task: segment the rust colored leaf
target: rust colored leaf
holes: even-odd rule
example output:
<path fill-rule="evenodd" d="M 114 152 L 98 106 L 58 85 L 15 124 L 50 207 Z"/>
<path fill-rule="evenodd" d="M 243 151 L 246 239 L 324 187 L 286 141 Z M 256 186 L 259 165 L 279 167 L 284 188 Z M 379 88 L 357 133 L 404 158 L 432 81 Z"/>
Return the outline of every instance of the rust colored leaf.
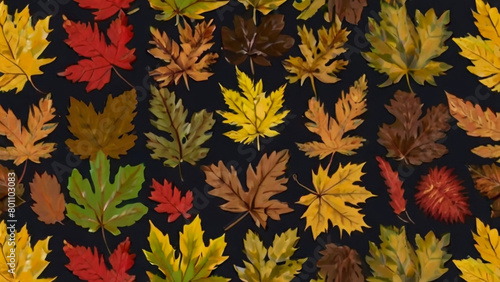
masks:
<path fill-rule="evenodd" d="M 476 166 L 470 166 L 469 169 L 470 172 L 475 184 L 475 188 L 484 196 L 493 201 L 491 205 L 491 218 L 500 217 L 500 167 L 495 164 L 490 165 Z"/>
<path fill-rule="evenodd" d="M 58 222 L 62 224 L 62 221 L 65 217 L 64 213 L 65 209 L 65 201 L 64 196 L 61 192 L 61 187 L 56 177 L 45 172 L 41 176 L 36 172 L 32 182 L 30 182 L 31 197 L 35 203 L 32 206 L 33 211 L 37 214 L 39 220 L 47 224 L 54 224 Z"/>
<path fill-rule="evenodd" d="M 319 270 L 319 274 L 328 282 L 363 282 L 364 278 L 361 267 L 361 261 L 356 250 L 352 249 L 347 246 L 338 246 L 333 243 L 326 244 L 326 249 L 319 252 L 322 256 L 317 263 Z"/>
<path fill-rule="evenodd" d="M 390 163 L 381 157 L 377 155 L 376 159 L 378 162 L 381 176 L 384 178 L 385 183 L 388 188 L 389 195 L 391 200 L 390 204 L 394 211 L 394 213 L 398 215 L 405 211 L 406 211 L 406 200 L 404 197 L 404 190 L 402 186 L 403 182 L 400 180 L 397 172 L 392 170 Z"/>
<path fill-rule="evenodd" d="M 172 222 L 176 220 L 181 215 L 186 219 L 191 218 L 191 214 L 187 213 L 193 206 L 193 195 L 191 191 L 186 192 L 185 196 L 181 196 L 181 191 L 170 182 L 165 179 L 163 184 L 160 183 L 153 179 L 153 183 L 151 187 L 153 189 L 149 198 L 159 203 L 155 208 L 155 211 L 159 213 L 165 213 L 169 214 L 168 218 L 168 222 Z"/>

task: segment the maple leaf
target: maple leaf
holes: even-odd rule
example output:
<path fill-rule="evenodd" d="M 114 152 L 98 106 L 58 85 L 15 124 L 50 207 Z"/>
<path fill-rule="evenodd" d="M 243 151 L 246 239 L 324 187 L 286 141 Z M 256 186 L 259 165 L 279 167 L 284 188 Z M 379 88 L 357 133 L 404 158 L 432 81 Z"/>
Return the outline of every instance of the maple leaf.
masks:
<path fill-rule="evenodd" d="M 150 101 L 150 111 L 157 119 L 151 119 L 151 123 L 159 130 L 163 131 L 170 134 L 170 140 L 151 132 L 145 134 L 148 139 L 146 146 L 154 152 L 150 155 L 154 159 L 165 158 L 164 165 L 174 168 L 179 166 L 179 172 L 182 180 L 181 163 L 186 162 L 192 165 L 206 156 L 209 151 L 209 148 L 200 147 L 213 135 L 210 131 L 215 123 L 213 118 L 213 114 L 203 110 L 193 113 L 191 117 L 191 121 L 187 122 L 187 113 L 182 104 L 182 99 L 176 100 L 175 93 L 165 88 L 157 89 L 153 86 L 151 86 L 152 99 Z"/>
<path fill-rule="evenodd" d="M 158 82 L 160 87 L 165 87 L 169 85 L 173 82 L 177 85 L 182 77 L 189 91 L 188 77 L 196 81 L 204 81 L 214 74 L 209 71 L 209 66 L 215 63 L 218 57 L 218 53 L 209 53 L 203 54 L 213 46 L 214 42 L 211 42 L 216 25 L 212 25 L 213 19 L 208 22 L 203 21 L 195 26 L 194 31 L 187 22 L 184 22 L 184 27 L 178 25 L 179 34 L 181 43 L 179 44 L 169 37 L 165 32 L 161 33 L 158 29 L 151 27 L 150 29 L 153 39 L 149 43 L 155 46 L 147 51 L 153 56 L 167 63 L 167 66 L 161 66 L 148 73 Z"/>
<path fill-rule="evenodd" d="M 500 141 L 500 113 L 495 113 L 489 108 L 482 110 L 480 106 L 476 104 L 475 106 L 469 101 L 465 102 L 464 100 L 457 97 L 452 94 L 446 92 L 451 115 L 458 121 L 457 125 L 461 128 L 466 131 L 467 135 L 475 137 L 484 137 L 489 138 L 495 141 Z M 500 145 L 483 145 L 472 149 L 471 151 L 475 154 L 484 158 L 497 158 L 500 162 Z"/>
<path fill-rule="evenodd" d="M 487 281 L 496 282 L 500 281 L 500 237 L 497 229 L 490 229 L 490 225 L 486 225 L 478 218 L 476 218 L 477 235 L 473 233 L 473 237 L 476 243 L 475 247 L 485 262 L 471 258 L 459 260 L 453 260 L 453 262 L 462 273 L 460 277 L 467 281 Z"/>
<path fill-rule="evenodd" d="M 450 233 L 443 235 L 439 240 L 435 235 L 433 231 L 428 232 L 424 239 L 418 233 L 415 238 L 416 250 L 407 239 L 405 227 L 399 228 L 393 226 L 389 227 L 385 227 L 380 225 L 380 237 L 381 243 L 379 248 L 374 242 L 369 242 L 369 255 L 366 256 L 366 261 L 371 269 L 372 276 L 367 279 L 367 281 L 417 281 L 421 282 L 434 281 L 444 274 L 449 270 L 443 266 L 452 256 L 446 252 L 446 248 L 449 244 L 450 240 Z"/>
<path fill-rule="evenodd" d="M 3 212 L 7 212 L 9 208 L 8 204 L 9 202 L 9 191 L 13 191 L 11 190 L 14 189 L 14 199 L 16 208 L 25 202 L 22 198 L 25 189 L 23 184 L 19 182 L 19 178 L 15 177 L 15 172 L 11 171 L 7 168 L 0 164 L 0 216 Z M 9 178 L 14 181 L 14 186 L 9 185 Z"/>
<path fill-rule="evenodd" d="M 367 93 L 367 86 L 366 77 L 364 74 L 349 90 L 347 94 L 342 91 L 341 96 L 335 105 L 335 117 L 331 117 L 324 109 L 324 105 L 315 98 L 309 99 L 309 108 L 304 115 L 311 121 L 305 124 L 308 130 L 320 136 L 321 142 L 315 141 L 303 143 L 304 144 L 297 143 L 300 150 L 304 151 L 308 157 L 318 157 L 322 159 L 329 155 L 333 155 L 337 152 L 348 156 L 356 153 L 355 150 L 361 147 L 365 139 L 358 136 L 344 136 L 346 132 L 353 130 L 363 123 L 363 120 L 358 117 L 367 110 L 365 97 Z"/>
<path fill-rule="evenodd" d="M 112 70 L 133 89 L 133 86 L 118 72 L 117 68 L 121 68 L 127 70 L 132 70 L 131 63 L 135 61 L 135 48 L 129 49 L 125 46 L 133 38 L 133 27 L 129 25 L 127 16 L 121 11 L 116 19 L 112 21 L 106 33 L 111 44 L 107 44 L 105 36 L 98 28 L 97 23 L 94 23 L 94 27 L 90 24 L 77 22 L 73 22 L 63 15 L 64 22 L 63 27 L 68 34 L 68 38 L 64 42 L 81 56 L 87 58 L 79 60 L 77 64 L 67 67 L 64 71 L 57 74 L 65 77 L 73 82 L 87 82 L 86 91 L 89 92 L 96 89 L 101 90 L 110 80 Z"/>
<path fill-rule="evenodd" d="M 223 6 L 230 1 L 208 0 L 149 0 L 150 5 L 153 9 L 157 10 L 162 11 L 162 14 L 155 16 L 155 19 L 160 21 L 161 20 L 166 21 L 176 17 L 176 24 L 179 24 L 179 16 L 184 16 L 193 19 L 204 19 L 204 17 L 200 14 L 210 11 L 214 10 Z"/>
<path fill-rule="evenodd" d="M 283 175 L 289 158 L 288 150 L 283 150 L 278 152 L 272 152 L 270 155 L 264 154 L 260 160 L 255 170 L 249 165 L 246 175 L 247 190 L 243 188 L 235 170 L 232 165 L 229 170 L 220 160 L 218 165 L 202 166 L 201 168 L 204 172 L 206 176 L 206 183 L 210 185 L 214 188 L 208 192 L 210 195 L 220 197 L 228 202 L 220 206 L 223 210 L 235 213 L 244 213 L 242 217 L 225 229 L 227 230 L 237 223 L 249 213 L 258 227 L 266 228 L 268 217 L 278 221 L 281 214 L 285 214 L 293 211 L 285 202 L 270 198 L 286 190 L 285 184 L 289 180 Z"/>
<path fill-rule="evenodd" d="M 224 262 L 228 257 L 222 255 L 226 246 L 225 237 L 225 233 L 215 239 L 210 239 L 208 246 L 206 246 L 203 240 L 203 232 L 200 219 L 197 215 L 190 224 L 184 225 L 183 230 L 179 235 L 179 247 L 180 255 L 177 255 L 178 251 L 171 245 L 168 231 L 165 235 L 149 220 L 151 228 L 148 238 L 151 251 L 143 250 L 147 260 L 153 265 L 159 266 L 157 267 L 167 278 L 163 278 L 149 271 L 146 272 L 150 280 L 155 282 L 164 281 L 208 281 L 221 282 L 231 280 L 221 277 L 215 276 L 211 276 L 211 272 Z"/>
<path fill-rule="evenodd" d="M 169 214 L 168 218 L 168 222 L 174 222 L 178 217 L 182 215 L 186 219 L 190 219 L 192 215 L 187 212 L 193 207 L 193 195 L 191 191 L 186 192 L 185 196 L 181 196 L 181 191 L 170 182 L 165 179 L 163 185 L 154 179 L 151 187 L 153 190 L 149 198 L 159 203 L 155 208 L 155 211 L 159 213 L 165 213 Z"/>
<path fill-rule="evenodd" d="M 108 97 L 106 104 L 102 113 L 96 112 L 91 102 L 89 105 L 70 96 L 70 105 L 67 117 L 69 125 L 68 126 L 69 131 L 77 138 L 75 139 L 68 138 L 65 142 L 68 146 L 71 152 L 83 159 L 90 158 L 92 160 L 96 159 L 97 152 L 101 150 L 105 155 L 114 158 L 118 158 L 122 155 L 126 154 L 128 150 L 134 147 L 137 135 L 129 133 L 135 129 L 132 122 L 136 114 L 135 110 L 137 103 L 136 99 L 137 95 L 135 89 L 121 93 L 121 95 L 113 98 L 111 94 Z"/>
<path fill-rule="evenodd" d="M 447 107 L 443 103 L 426 110 L 426 114 L 422 117 L 422 104 L 417 96 L 413 93 L 409 93 L 398 90 L 394 95 L 394 99 L 391 99 L 390 105 L 385 106 L 388 111 L 396 118 L 395 122 L 391 124 L 384 124 L 379 128 L 378 137 L 378 142 L 388 150 L 387 157 L 395 158 L 414 165 L 419 165 L 425 162 L 430 162 L 433 160 L 441 157 L 448 152 L 446 146 L 437 142 L 446 136 L 446 132 L 451 128 L 448 122 L 450 118 Z"/>
<path fill-rule="evenodd" d="M 359 203 L 364 203 L 368 198 L 375 197 L 372 193 L 363 187 L 353 183 L 361 182 L 362 170 L 365 163 L 359 164 L 353 164 L 349 163 L 344 168 L 340 163 L 338 168 L 334 174 L 329 177 L 328 173 L 330 166 L 325 169 L 320 165 L 317 173 L 312 172 L 312 180 L 315 190 L 306 189 L 311 193 L 301 197 L 297 203 L 307 206 L 307 210 L 304 213 L 301 218 L 306 218 L 306 229 L 311 228 L 314 240 L 318 237 L 320 233 L 327 231 L 329 222 L 338 227 L 340 232 L 340 237 L 345 230 L 349 236 L 353 230 L 363 232 L 362 227 L 370 228 L 363 220 L 364 215 L 360 213 Z"/>
<path fill-rule="evenodd" d="M 376 158 L 380 169 L 380 175 L 384 178 L 385 184 L 388 188 L 389 195 L 391 200 L 390 204 L 393 210 L 396 215 L 400 215 L 401 213 L 406 211 L 406 205 L 407 201 L 404 197 L 404 188 L 402 187 L 403 183 L 399 178 L 398 172 L 392 170 L 390 163 L 378 155 Z"/>
<path fill-rule="evenodd" d="M 92 185 L 88 179 L 84 179 L 77 169 L 73 169 L 72 173 L 68 180 L 68 188 L 70 197 L 76 201 L 76 204 L 70 202 L 67 206 L 67 216 L 78 225 L 84 228 L 88 228 L 90 232 L 95 232 L 101 228 L 106 229 L 114 235 L 118 235 L 121 233 L 118 228 L 132 225 L 147 213 L 147 207 L 139 202 L 133 202 L 127 201 L 136 198 L 144 180 L 144 164 L 132 166 L 119 167 L 113 183 L 110 182 L 110 161 L 106 159 L 105 154 L 100 151 L 96 154 L 96 159 L 90 162 L 90 176 Z M 128 204 L 123 204 L 125 200 Z"/>
<path fill-rule="evenodd" d="M 254 8 L 254 13 L 255 15 L 255 10 L 259 10 L 262 14 L 266 15 L 270 13 L 272 11 L 277 10 L 280 6 L 286 2 L 286 0 L 237 0 L 244 5 L 247 10 L 250 6 Z"/>
<path fill-rule="evenodd" d="M 237 65 L 242 64 L 249 56 L 251 65 L 252 73 L 254 73 L 253 63 L 263 66 L 269 66 L 272 64 L 267 57 L 276 57 L 281 56 L 293 46 L 295 41 L 292 36 L 280 34 L 285 25 L 283 15 L 268 15 L 263 17 L 259 26 L 258 26 L 250 19 L 245 20 L 241 17 L 235 14 L 234 19 L 234 31 L 229 28 L 224 26 L 221 33 L 224 55 L 227 61 L 232 64 Z"/>
<path fill-rule="evenodd" d="M 341 29 L 341 22 L 337 16 L 329 29 L 323 27 L 317 31 L 318 37 L 317 42 L 312 29 L 308 30 L 305 25 L 302 28 L 298 27 L 298 34 L 301 39 L 301 43 L 299 47 L 304 58 L 291 56 L 283 62 L 284 67 L 291 75 L 286 77 L 290 83 L 294 83 L 300 80 L 302 86 L 304 82 L 308 77 L 311 82 L 313 90 L 316 96 L 315 78 L 324 83 L 335 83 L 340 80 L 335 74 L 347 67 L 348 61 L 335 58 L 348 50 L 343 45 L 348 41 L 347 36 L 351 33 L 345 29 Z"/>
<path fill-rule="evenodd" d="M 32 247 L 31 241 L 31 237 L 28 232 L 26 223 L 19 232 L 18 230 L 11 234 L 11 228 L 7 229 L 7 225 L 3 219 L 0 223 L 0 244 L 2 247 L 2 255 L 0 261 L 0 276 L 3 282 L 20 282 L 31 281 L 48 282 L 53 281 L 57 278 L 40 278 L 40 277 L 45 269 L 50 263 L 45 259 L 50 252 L 49 247 L 49 242 L 51 235 L 42 240 L 38 240 Z M 12 244 L 13 241 L 15 246 L 15 259 L 13 263 L 9 257 Z M 12 262 L 15 267 L 10 267 Z M 11 236 L 15 239 L 12 241 Z"/>
<path fill-rule="evenodd" d="M 63 251 L 69 259 L 69 263 L 65 266 L 76 276 L 82 280 L 97 282 L 119 281 L 126 282 L 131 282 L 135 281 L 135 276 L 127 273 L 134 264 L 136 254 L 130 254 L 130 242 L 128 236 L 125 241 L 121 242 L 109 257 L 109 263 L 113 267 L 109 270 L 101 254 L 99 254 L 97 249 L 95 246 L 93 251 L 89 248 L 81 246 L 74 246 L 64 240 Z"/>
<path fill-rule="evenodd" d="M 61 223 L 64 218 L 65 204 L 66 204 L 64 196 L 61 192 L 61 187 L 55 176 L 45 173 L 40 175 L 36 172 L 32 182 L 30 182 L 31 198 L 35 202 L 32 206 L 33 211 L 37 214 L 39 220 L 47 224 L 53 224 L 57 222 Z"/>
<path fill-rule="evenodd" d="M 130 3 L 135 0 L 75 0 L 81 8 L 87 9 L 91 9 L 98 10 L 93 12 L 96 21 L 105 20 L 111 17 L 118 12 L 124 9 L 130 8 Z"/>
<path fill-rule="evenodd" d="M 6 136 L 8 140 L 12 142 L 13 146 L 0 147 L 0 160 L 14 160 L 14 164 L 17 166 L 28 160 L 36 163 L 40 163 L 40 158 L 51 158 L 50 153 L 55 150 L 56 143 L 50 143 L 38 142 L 42 139 L 46 137 L 56 129 L 58 123 L 49 123 L 55 116 L 50 93 L 44 98 L 40 99 L 38 107 L 34 105 L 32 106 L 28 116 L 27 127 L 22 126 L 21 122 L 11 110 L 6 111 L 0 105 L 0 136 Z"/>
<path fill-rule="evenodd" d="M 282 86 L 267 96 L 263 89 L 263 84 L 261 79 L 255 84 L 247 75 L 236 68 L 236 73 L 238 81 L 238 85 L 242 92 L 241 94 L 234 90 L 230 90 L 220 86 L 226 104 L 231 111 L 230 112 L 222 111 L 216 111 L 225 119 L 223 123 L 239 126 L 239 129 L 226 132 L 225 135 L 237 142 L 248 144 L 257 139 L 257 147 L 260 151 L 260 137 L 274 137 L 280 133 L 272 128 L 283 123 L 290 110 L 281 110 L 284 102 L 284 93 L 286 84 Z"/>
<path fill-rule="evenodd" d="M 330 282 L 361 282 L 365 281 L 362 273 L 361 262 L 359 255 L 356 250 L 352 249 L 347 246 L 338 246 L 334 243 L 330 243 L 325 245 L 325 250 L 318 252 L 323 256 L 317 261 L 318 271 L 321 276 L 326 278 L 325 281 Z"/>
<path fill-rule="evenodd" d="M 475 23 L 481 36 L 473 36 L 469 34 L 468 36 L 459 38 L 453 38 L 453 40 L 461 49 L 460 55 L 470 60 L 474 65 L 466 68 L 480 78 L 480 82 L 495 91 L 500 92 L 500 59 L 498 56 L 498 48 L 500 48 L 500 25 L 498 21 L 500 14 L 496 7 L 492 7 L 484 1 L 480 0 L 476 0 L 476 12 L 471 12 L 476 20 Z"/>
<path fill-rule="evenodd" d="M 415 25 L 407 14 L 405 1 L 391 4 L 381 0 L 380 23 L 370 17 L 368 21 L 368 27 L 370 32 L 366 34 L 366 38 L 371 45 L 371 51 L 362 53 L 363 57 L 368 61 L 370 66 L 380 73 L 386 74 L 390 77 L 378 87 L 383 87 L 398 83 L 404 76 L 412 93 L 409 77 L 411 76 L 415 82 L 423 86 L 426 81 L 432 85 L 436 85 L 434 77 L 442 75 L 452 67 L 448 64 L 433 60 L 448 49 L 444 42 L 451 36 L 452 32 L 446 30 L 446 26 L 449 22 L 450 12 L 446 11 L 438 18 L 433 8 L 429 10 L 424 15 L 417 9 L 415 13 Z"/>
<path fill-rule="evenodd" d="M 244 253 L 247 257 L 249 261 L 244 261 L 244 267 L 234 265 L 239 277 L 242 281 L 292 281 L 299 272 L 307 258 L 295 259 L 291 258 L 297 249 L 296 246 L 299 240 L 297 233 L 297 228 L 289 229 L 279 235 L 275 235 L 272 245 L 267 249 L 257 234 L 249 230 L 244 241 Z"/>
<path fill-rule="evenodd" d="M 416 188 L 419 191 L 415 195 L 417 205 L 433 218 L 437 220 L 449 223 L 459 222 L 464 224 L 466 215 L 472 215 L 468 203 L 468 198 L 465 194 L 465 187 L 462 186 L 462 181 L 457 179 L 456 174 L 453 174 L 453 169 L 449 169 L 445 166 L 439 169 L 437 167 L 430 169 L 428 175 L 422 177 Z"/>
<path fill-rule="evenodd" d="M 469 171 L 471 172 L 471 176 L 474 181 L 475 187 L 482 195 L 493 201 L 494 202 L 490 205 L 491 209 L 491 218 L 500 217 L 500 166 L 493 164 L 490 165 L 476 166 L 470 166 Z"/>
<path fill-rule="evenodd" d="M 348 22 L 352 24 L 358 24 L 360 19 L 363 8 L 367 6 L 366 0 L 299 0 L 295 0 L 293 4 L 294 7 L 302 13 L 296 18 L 306 20 L 316 14 L 318 10 L 324 6 L 326 2 L 328 7 L 328 12 L 325 16 L 325 19 L 330 22 L 333 20 L 333 8 L 335 8 L 335 12 L 341 21 L 345 19 Z"/>
<path fill-rule="evenodd" d="M 0 91 L 5 92 L 16 89 L 16 94 L 23 90 L 25 83 L 29 81 L 36 91 L 44 93 L 33 84 L 32 76 L 44 74 L 39 68 L 48 64 L 55 60 L 55 58 L 39 58 L 50 42 L 46 39 L 52 30 L 49 28 L 50 16 L 37 20 L 33 27 L 33 20 L 29 13 L 28 5 L 18 13 L 17 9 L 14 16 L 8 15 L 8 7 L 3 0 L 0 4 L 0 30 L 3 36 L 0 37 L 0 51 L 2 55 L 0 58 Z"/>

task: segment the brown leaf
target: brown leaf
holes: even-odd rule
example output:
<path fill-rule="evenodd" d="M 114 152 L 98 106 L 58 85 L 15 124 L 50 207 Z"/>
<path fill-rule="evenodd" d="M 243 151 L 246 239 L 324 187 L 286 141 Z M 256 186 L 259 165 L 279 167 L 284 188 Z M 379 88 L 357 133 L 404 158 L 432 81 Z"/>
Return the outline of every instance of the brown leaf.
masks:
<path fill-rule="evenodd" d="M 495 164 L 490 165 L 476 166 L 470 166 L 469 171 L 471 172 L 471 176 L 474 181 L 476 189 L 484 196 L 493 201 L 491 205 L 491 218 L 500 217 L 500 167 Z"/>
<path fill-rule="evenodd" d="M 445 137 L 445 133 L 450 129 L 448 109 L 445 105 L 441 104 L 428 109 L 425 115 L 421 118 L 423 105 L 418 97 L 413 93 L 409 93 L 398 90 L 391 101 L 390 105 L 386 105 L 386 109 L 397 119 L 393 124 L 383 124 L 378 133 L 379 138 L 378 142 L 387 148 L 388 152 L 386 156 L 398 159 L 414 165 L 419 165 L 425 162 L 430 162 L 435 159 L 439 158 L 448 152 L 447 148 L 443 144 L 435 143 Z"/>
<path fill-rule="evenodd" d="M 341 21 L 345 18 L 346 21 L 352 24 L 358 24 L 362 14 L 363 8 L 367 6 L 367 0 L 328 0 L 328 13 L 330 23 L 333 19 L 333 7 L 335 7 L 335 12 L 338 16 Z"/>
<path fill-rule="evenodd" d="M 3 212 L 7 212 L 9 207 L 8 206 L 8 199 L 9 187 L 9 174 L 14 172 L 7 170 L 9 169 L 1 165 L 0 166 L 0 214 Z M 22 196 L 24 192 L 24 188 L 23 184 L 18 182 L 17 176 L 15 176 L 15 183 L 14 187 L 15 191 L 15 205 L 16 207 L 24 203 Z M 12 179 L 12 174 L 10 176 Z"/>
<path fill-rule="evenodd" d="M 278 152 L 274 152 L 269 155 L 265 154 L 261 159 L 255 170 L 249 165 L 247 172 L 247 189 L 243 188 L 236 172 L 235 168 L 231 165 L 230 171 L 220 160 L 218 165 L 202 166 L 201 169 L 206 173 L 206 182 L 215 188 L 208 193 L 223 199 L 228 202 L 220 206 L 223 210 L 235 213 L 249 213 L 252 217 L 259 228 L 261 224 L 266 229 L 268 216 L 275 220 L 279 220 L 281 214 L 288 213 L 294 211 L 284 202 L 270 198 L 286 190 L 287 178 L 283 176 L 289 157 L 288 150 L 283 150 Z"/>
<path fill-rule="evenodd" d="M 62 223 L 63 218 L 64 220 L 65 202 L 64 196 L 61 192 L 61 188 L 55 176 L 47 174 L 45 171 L 42 175 L 35 173 L 34 180 L 30 183 L 31 195 L 34 202 L 35 202 L 32 207 L 33 211 L 37 214 L 39 220 L 47 224 L 53 224 L 57 222 Z"/>
<path fill-rule="evenodd" d="M 357 252 L 358 251 L 352 249 L 347 246 L 338 246 L 333 243 L 326 244 L 326 249 L 319 253 L 323 256 L 316 262 L 319 269 L 319 273 L 324 277 L 326 282 L 363 282 L 364 278 L 361 267 L 361 261 Z"/>

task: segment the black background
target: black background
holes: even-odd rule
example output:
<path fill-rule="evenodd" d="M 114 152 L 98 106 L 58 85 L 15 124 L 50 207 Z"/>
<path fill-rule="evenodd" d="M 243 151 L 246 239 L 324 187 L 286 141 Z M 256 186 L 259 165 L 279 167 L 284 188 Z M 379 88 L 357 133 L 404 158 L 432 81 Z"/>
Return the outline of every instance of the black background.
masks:
<path fill-rule="evenodd" d="M 317 171 L 320 161 L 316 158 L 308 159 L 294 143 L 316 140 L 317 136 L 309 132 L 304 125 L 308 99 L 314 96 L 309 80 L 302 87 L 297 83 L 286 86 L 285 107 L 291 110 L 284 126 L 278 127 L 280 135 L 270 139 L 261 139 L 261 152 L 257 151 L 255 146 L 236 143 L 222 134 L 232 128 L 223 124 L 220 115 L 214 115 L 217 121 L 213 129 L 213 137 L 204 145 L 210 148 L 209 155 L 195 166 L 183 165 L 185 181 L 180 181 L 178 170 L 162 166 L 162 160 L 153 160 L 146 146 L 145 132 L 158 132 L 150 123 L 149 100 L 150 96 L 148 71 L 163 63 L 149 55 L 150 25 L 164 30 L 177 41 L 178 34 L 174 19 L 166 22 L 155 21 L 154 16 L 159 13 L 150 8 L 147 0 L 137 0 L 131 4 L 141 9 L 128 18 L 134 29 L 134 37 L 128 46 L 136 49 L 137 60 L 133 63 L 134 71 L 120 71 L 138 90 L 137 116 L 133 119 L 138 140 L 126 156 L 111 160 L 111 175 L 115 174 L 119 166 L 145 164 L 145 182 L 138 199 L 149 208 L 148 214 L 132 226 L 119 229 L 123 233 L 116 237 L 107 232 L 107 239 L 112 250 L 129 235 L 131 242 L 131 252 L 137 254 L 135 264 L 129 273 L 135 275 L 138 281 L 147 281 L 146 270 L 157 271 L 144 257 L 142 249 L 148 249 L 149 219 L 164 232 L 169 232 L 174 246 L 178 249 L 178 235 L 186 221 L 181 218 L 173 223 L 167 223 L 165 214 L 158 214 L 153 209 L 156 204 L 148 199 L 152 179 L 173 181 L 182 191 L 192 190 L 195 196 L 193 214 L 200 214 L 205 240 L 223 235 L 223 228 L 240 216 L 223 211 L 218 206 L 225 201 L 207 194 L 210 189 L 199 166 L 215 163 L 221 160 L 227 165 L 232 165 L 239 171 L 243 184 L 248 164 L 256 165 L 263 154 L 289 148 L 291 155 L 286 174 L 289 178 L 288 190 L 275 198 L 288 202 L 295 211 L 282 216 L 280 221 L 269 220 L 267 230 L 257 227 L 249 216 L 226 233 L 227 246 L 224 253 L 230 258 L 216 269 L 215 274 L 238 279 L 233 265 L 243 266 L 243 239 L 248 230 L 257 231 L 268 247 L 275 235 L 292 228 L 298 228 L 300 239 L 294 258 L 309 257 L 296 281 L 308 281 L 316 276 L 315 264 L 326 242 L 347 245 L 357 250 L 362 258 L 365 277 L 371 273 L 364 259 L 368 251 L 368 241 L 378 242 L 379 225 L 406 226 L 409 239 L 413 244 L 415 234 L 424 235 L 432 229 L 440 238 L 446 232 L 451 232 L 451 243 L 448 249 L 455 259 L 480 256 L 474 247 L 471 231 L 475 229 L 475 216 L 497 229 L 500 223 L 499 219 L 490 219 L 490 203 L 476 191 L 467 168 L 468 164 L 485 164 L 494 161 L 479 158 L 470 152 L 471 148 L 492 141 L 487 139 L 468 137 L 454 122 L 444 141 L 449 150 L 448 154 L 430 164 L 411 167 L 391 161 L 393 168 L 399 166 L 398 170 L 404 181 L 409 213 L 416 224 L 403 224 L 392 211 L 384 184 L 374 156 L 386 154 L 386 149 L 377 143 L 377 132 L 382 123 L 392 123 L 393 118 L 384 107 L 397 89 L 408 91 L 408 87 L 404 81 L 386 88 L 377 87 L 387 79 L 369 67 L 359 52 L 370 49 L 363 35 L 367 30 L 367 17 L 376 17 L 380 7 L 378 1 L 369 0 L 358 26 L 343 23 L 351 32 L 348 43 L 349 51 L 340 57 L 349 60 L 348 68 L 340 74 L 341 82 L 327 85 L 316 81 L 319 97 L 331 114 L 342 90 L 347 90 L 361 75 L 366 74 L 368 82 L 368 111 L 363 115 L 365 122 L 354 132 L 367 140 L 355 156 L 334 155 L 333 170 L 340 164 L 365 162 L 363 184 L 378 197 L 369 199 L 363 207 L 366 222 L 371 228 L 340 237 L 338 228 L 334 226 L 314 240 L 310 230 L 304 231 L 305 219 L 300 219 L 306 207 L 294 203 L 307 192 L 290 179 L 296 172 L 301 182 L 311 187 L 311 170 Z M 108 256 L 100 232 L 90 233 L 67 218 L 61 224 L 47 225 L 39 221 L 30 207 L 29 183 L 35 172 L 47 172 L 58 176 L 67 202 L 74 202 L 69 196 L 66 188 L 71 169 L 76 168 L 88 178 L 89 160 L 81 161 L 68 150 L 64 141 L 72 136 L 68 130 L 66 117 L 70 97 L 92 104 L 101 112 L 109 94 L 115 96 L 130 88 L 113 73 L 110 82 L 100 91 L 85 92 L 85 83 L 74 84 L 57 74 L 80 58 L 62 41 L 68 37 L 62 26 L 62 14 L 75 21 L 93 22 L 93 15 L 70 0 L 46 1 L 13 0 L 7 2 L 10 14 L 28 4 L 32 15 L 40 16 L 52 14 L 50 43 L 43 57 L 58 57 L 54 62 L 42 68 L 44 74 L 33 78 L 37 87 L 52 94 L 57 116 L 58 127 L 45 141 L 59 144 L 51 159 L 43 159 L 40 165 L 30 162 L 23 182 L 26 186 L 25 203 L 17 209 L 18 229 L 26 222 L 33 243 L 52 235 L 49 246 L 51 252 L 46 259 L 50 262 L 42 277 L 58 277 L 57 281 L 79 281 L 64 265 L 69 262 L 62 249 L 64 240 L 74 245 L 97 246 L 99 252 Z M 467 216 L 465 224 L 446 224 L 427 217 L 414 204 L 414 187 L 422 175 L 435 166 L 445 166 L 453 168 L 466 187 L 473 216 Z M 444 90 L 500 112 L 500 94 L 488 91 L 466 68 L 471 63 L 458 54 L 459 47 L 450 39 L 446 43 L 450 48 L 437 59 L 454 66 L 446 75 L 436 78 L 437 87 L 412 83 L 412 87 L 424 104 L 424 108 L 447 102 Z M 202 109 L 211 111 L 227 109 L 217 83 L 231 89 L 238 89 L 234 67 L 221 57 L 212 69 L 215 74 L 207 81 L 201 82 L 190 81 L 190 91 L 182 84 L 169 87 L 181 98 L 190 115 Z M 451 21 L 449 27 L 455 37 L 478 34 L 471 11 L 475 6 L 474 1 L 453 1 L 409 0 L 407 5 L 410 16 L 414 18 L 415 8 L 423 12 L 433 7 L 439 16 L 446 10 L 451 10 Z M 236 1 L 232 0 L 229 4 L 215 11 L 204 14 L 207 19 L 214 19 L 216 26 L 213 49 L 222 57 L 220 31 L 222 26 L 233 28 L 233 14 L 251 17 L 251 13 Z M 304 25 L 316 29 L 327 24 L 320 12 L 308 21 L 296 20 L 298 13 L 292 6 L 292 1 L 288 1 L 277 10 L 286 16 L 284 34 L 293 35 L 297 42 L 287 55 L 300 55 L 296 25 Z M 3 107 L 13 109 L 18 117 L 26 122 L 29 105 L 38 103 L 41 96 L 27 83 L 24 90 L 15 96 L 14 91 L 0 95 L 0 102 Z M 272 67 L 256 67 L 255 79 L 263 79 L 264 89 L 269 92 L 286 83 L 286 72 L 280 63 L 285 57 L 272 60 Z M 445 265 L 450 269 L 440 280 L 456 281 L 459 273 L 451 260 Z M 13 162 L 1 162 L 21 175 L 22 166 L 14 167 Z M 109 21 L 98 22 L 100 30 L 107 30 Z M 250 75 L 249 65 L 247 61 L 239 67 Z M 11 143 L 0 137 L 0 147 Z M 320 162 L 325 166 L 329 158 Z"/>

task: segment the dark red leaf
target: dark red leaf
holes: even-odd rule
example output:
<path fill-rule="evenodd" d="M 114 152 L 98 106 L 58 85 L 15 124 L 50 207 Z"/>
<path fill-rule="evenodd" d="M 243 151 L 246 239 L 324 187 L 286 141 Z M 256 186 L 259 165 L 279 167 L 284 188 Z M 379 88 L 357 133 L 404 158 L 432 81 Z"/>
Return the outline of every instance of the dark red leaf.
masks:
<path fill-rule="evenodd" d="M 189 219 L 192 215 L 187 212 L 193 207 L 192 200 L 193 202 L 193 196 L 191 191 L 187 192 L 184 197 L 181 197 L 181 193 L 179 189 L 173 185 L 165 179 L 163 185 L 162 185 L 153 178 L 153 185 L 151 186 L 153 190 L 149 198 L 159 203 L 154 210 L 160 213 L 169 213 L 168 222 L 174 222 L 181 214 L 185 219 Z"/>
<path fill-rule="evenodd" d="M 120 10 L 122 9 L 126 9 L 130 8 L 130 3 L 135 0 L 75 0 L 81 8 L 88 9 L 93 9 L 98 10 L 93 12 L 95 16 L 95 20 L 104 20 L 110 18 Z"/>

